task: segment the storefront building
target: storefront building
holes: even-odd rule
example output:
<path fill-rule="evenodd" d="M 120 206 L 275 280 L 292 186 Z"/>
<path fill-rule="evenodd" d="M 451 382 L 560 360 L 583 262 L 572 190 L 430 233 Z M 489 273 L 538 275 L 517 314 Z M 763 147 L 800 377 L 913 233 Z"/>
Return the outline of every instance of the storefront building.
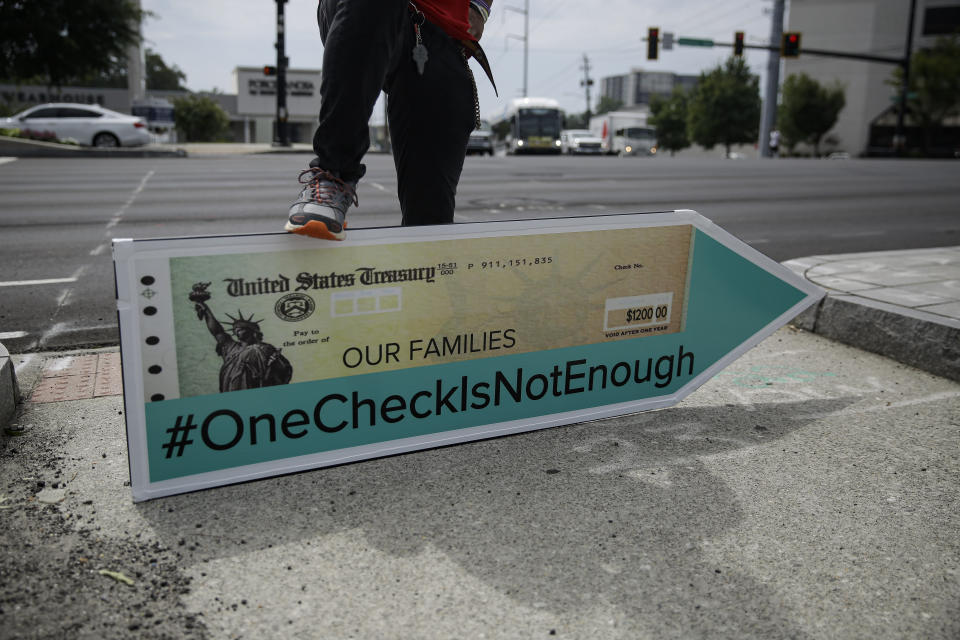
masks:
<path fill-rule="evenodd" d="M 99 105 L 118 112 L 139 115 L 147 119 L 159 142 L 177 142 L 171 119 L 172 100 L 177 97 L 187 95 L 187 91 L 147 91 L 144 99 L 132 99 L 130 90 L 122 88 L 63 87 L 59 89 L 40 86 L 0 84 L 0 101 L 7 111 L 15 112 L 37 104 L 52 102 L 68 102 Z M 234 69 L 235 94 L 201 93 L 219 104 L 229 117 L 230 125 L 227 141 L 251 143 L 269 143 L 273 141 L 276 127 L 276 76 L 267 76 L 262 67 L 238 67 Z M 316 125 L 320 103 L 319 89 L 321 73 L 320 69 L 287 69 L 287 137 L 290 142 L 311 142 Z"/>

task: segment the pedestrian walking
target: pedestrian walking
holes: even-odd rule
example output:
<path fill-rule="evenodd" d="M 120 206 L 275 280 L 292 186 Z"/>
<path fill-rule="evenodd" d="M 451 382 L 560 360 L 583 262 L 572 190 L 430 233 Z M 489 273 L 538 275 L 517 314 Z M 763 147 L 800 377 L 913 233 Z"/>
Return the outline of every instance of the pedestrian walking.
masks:
<path fill-rule="evenodd" d="M 403 226 L 452 223 L 455 198 L 470 132 L 480 124 L 476 84 L 467 58 L 475 57 L 493 82 L 488 63 L 479 44 L 492 0 L 320 0 L 317 15 L 324 51 L 320 92 L 321 102 L 318 125 L 312 142 L 316 156 L 298 178 L 303 186 L 296 202 L 289 209 L 286 231 L 323 239 L 344 240 L 348 208 L 359 204 L 356 189 L 366 170 L 361 161 L 369 146 L 368 123 L 381 89 L 387 93 L 387 114 L 392 140 Z"/>

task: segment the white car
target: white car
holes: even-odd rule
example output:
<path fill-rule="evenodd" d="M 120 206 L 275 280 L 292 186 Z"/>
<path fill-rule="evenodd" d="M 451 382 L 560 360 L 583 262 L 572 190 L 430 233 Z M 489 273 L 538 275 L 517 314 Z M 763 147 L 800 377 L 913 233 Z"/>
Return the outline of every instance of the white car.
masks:
<path fill-rule="evenodd" d="M 9 118 L 0 119 L 0 128 L 27 129 L 40 132 L 53 132 L 58 139 L 72 139 L 83 145 L 98 147 L 139 146 L 149 143 L 152 139 L 145 122 L 142 118 L 113 111 L 97 105 L 74 103 L 48 103 L 32 107 Z"/>
<path fill-rule="evenodd" d="M 565 130 L 561 132 L 561 149 L 562 153 L 573 154 L 602 154 L 602 140 L 589 130 Z"/>

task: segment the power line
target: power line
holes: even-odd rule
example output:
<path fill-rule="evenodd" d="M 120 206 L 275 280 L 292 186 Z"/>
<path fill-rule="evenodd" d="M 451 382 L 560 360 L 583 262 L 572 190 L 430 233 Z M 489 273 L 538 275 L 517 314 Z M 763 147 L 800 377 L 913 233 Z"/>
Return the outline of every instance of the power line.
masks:
<path fill-rule="evenodd" d="M 754 4 L 756 0 L 749 0 L 743 3 L 730 10 L 715 16 L 708 17 L 703 14 L 699 15 L 700 20 L 688 25 L 684 24 L 684 30 L 688 31 L 692 34 L 702 26 L 708 24 L 713 26 L 715 31 L 719 31 L 719 28 L 715 26 L 718 21 L 740 11 L 749 5 Z M 720 5 L 715 8 L 728 8 Z M 711 13 L 709 10 L 705 13 Z"/>
<path fill-rule="evenodd" d="M 555 4 L 552 10 L 542 16 L 538 17 L 537 21 L 530 26 L 537 26 L 544 21 L 553 15 L 566 4 L 570 0 L 561 0 L 560 2 Z"/>

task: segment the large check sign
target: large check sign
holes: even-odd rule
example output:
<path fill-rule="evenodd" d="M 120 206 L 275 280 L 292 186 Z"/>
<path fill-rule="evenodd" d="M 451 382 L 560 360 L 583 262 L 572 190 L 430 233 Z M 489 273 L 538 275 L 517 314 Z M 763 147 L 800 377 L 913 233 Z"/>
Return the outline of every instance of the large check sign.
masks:
<path fill-rule="evenodd" d="M 330 243 L 282 234 L 114 242 L 131 478 L 135 501 L 283 473 L 672 405 L 821 296 L 820 291 L 689 210 L 663 213 L 406 228 L 352 230 L 346 243 Z"/>

